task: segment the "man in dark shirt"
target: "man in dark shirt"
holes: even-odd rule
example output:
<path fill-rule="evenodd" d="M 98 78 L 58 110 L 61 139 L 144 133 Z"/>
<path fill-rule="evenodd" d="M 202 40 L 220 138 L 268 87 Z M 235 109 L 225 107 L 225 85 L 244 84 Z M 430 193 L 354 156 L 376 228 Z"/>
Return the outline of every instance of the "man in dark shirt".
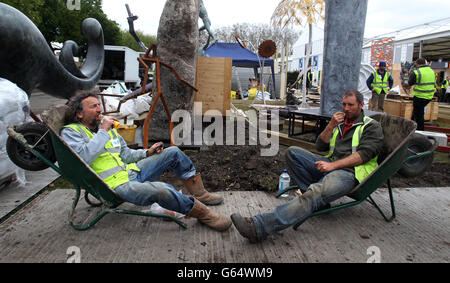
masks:
<path fill-rule="evenodd" d="M 376 121 L 365 116 L 363 111 L 364 101 L 362 94 L 355 90 L 344 93 L 343 102 L 343 111 L 335 114 L 326 128 L 317 139 L 316 148 L 320 151 L 329 150 L 329 155 L 325 157 L 314 154 L 297 147 L 290 147 L 287 153 L 287 161 L 291 175 L 303 193 L 303 195 L 275 208 L 274 212 L 261 214 L 251 217 L 243 217 L 238 214 L 233 214 L 231 218 L 236 228 L 242 236 L 247 238 L 252 242 L 258 242 L 305 219 L 321 207 L 346 195 L 360 182 L 364 180 L 378 165 L 376 161 L 377 157 L 381 151 L 384 137 L 381 125 Z M 358 146 L 353 147 L 353 138 L 360 135 Z"/>
<path fill-rule="evenodd" d="M 411 72 L 409 77 L 408 86 L 405 87 L 410 87 L 414 86 L 412 93 L 413 97 L 413 113 L 412 118 L 417 124 L 417 130 L 424 131 L 424 122 L 425 108 L 432 100 L 434 96 L 436 81 L 436 77 L 434 72 L 428 64 L 426 58 L 419 58 L 416 62 L 417 69 Z"/>
<path fill-rule="evenodd" d="M 371 74 L 369 78 L 367 79 L 366 83 L 368 87 L 372 92 L 372 102 L 370 110 L 384 112 L 384 103 L 385 97 L 388 92 L 393 86 L 394 82 L 390 72 L 386 71 L 386 66 L 387 68 L 386 62 L 380 61 L 378 71 Z"/>

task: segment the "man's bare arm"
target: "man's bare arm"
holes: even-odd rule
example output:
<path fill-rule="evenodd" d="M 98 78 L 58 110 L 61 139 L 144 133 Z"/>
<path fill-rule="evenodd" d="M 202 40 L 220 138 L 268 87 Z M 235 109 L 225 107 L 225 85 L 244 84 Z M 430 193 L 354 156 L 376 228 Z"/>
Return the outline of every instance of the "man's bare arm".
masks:
<path fill-rule="evenodd" d="M 324 142 L 329 144 L 332 137 L 334 128 L 336 128 L 340 123 L 344 122 L 345 116 L 346 115 L 342 112 L 337 112 L 339 113 L 334 114 L 329 123 L 325 129 L 320 135 L 320 139 Z"/>

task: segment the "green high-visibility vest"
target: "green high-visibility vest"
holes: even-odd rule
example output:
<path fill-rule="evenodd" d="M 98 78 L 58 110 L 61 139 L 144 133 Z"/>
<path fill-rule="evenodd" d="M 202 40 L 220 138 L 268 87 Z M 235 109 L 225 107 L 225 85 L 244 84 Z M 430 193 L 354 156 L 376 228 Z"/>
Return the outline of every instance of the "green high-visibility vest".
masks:
<path fill-rule="evenodd" d="M 441 88 L 446 89 L 449 87 L 449 83 L 448 80 L 444 80 Z"/>
<path fill-rule="evenodd" d="M 428 66 L 424 66 L 414 71 L 414 72 L 416 76 L 416 84 L 412 93 L 413 96 L 424 99 L 430 100 L 434 97 L 435 89 L 436 79 L 434 71 Z"/>
<path fill-rule="evenodd" d="M 120 157 L 121 147 L 118 139 L 119 135 L 116 129 L 113 129 L 108 132 L 111 138 L 104 148 L 104 150 L 90 166 L 112 189 L 114 189 L 123 184 L 129 182 L 128 170 L 133 170 L 139 172 L 140 170 L 135 163 L 129 164 L 125 164 Z M 72 124 L 64 127 L 66 128 L 70 128 L 81 134 L 87 144 L 94 136 L 86 127 L 80 124 Z"/>
<path fill-rule="evenodd" d="M 355 167 L 355 178 L 361 183 L 374 171 L 375 171 L 378 166 L 378 161 L 377 163 L 378 156 L 364 164 Z M 352 154 L 356 153 L 359 145 L 361 137 L 366 126 L 374 120 L 369 117 L 365 116 L 363 124 L 357 126 L 353 135 L 352 144 Z M 334 152 L 339 131 L 338 127 L 335 127 L 333 135 L 330 141 L 330 151 L 326 158 L 331 158 Z"/>
<path fill-rule="evenodd" d="M 378 73 L 379 72 L 374 72 L 373 75 L 374 79 L 372 84 L 373 88 L 379 96 L 381 93 L 383 89 L 386 94 L 390 91 L 389 90 L 388 81 L 391 74 L 390 72 L 385 72 L 385 75 L 383 79 L 381 77 Z"/>

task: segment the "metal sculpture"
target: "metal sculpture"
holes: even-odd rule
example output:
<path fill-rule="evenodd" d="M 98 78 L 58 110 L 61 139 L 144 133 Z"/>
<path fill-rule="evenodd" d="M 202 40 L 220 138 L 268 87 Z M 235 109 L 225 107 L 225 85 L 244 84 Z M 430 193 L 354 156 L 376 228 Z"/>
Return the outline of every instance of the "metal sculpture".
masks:
<path fill-rule="evenodd" d="M 103 73 L 104 57 L 104 43 L 102 27 L 97 20 L 90 18 L 83 20 L 82 30 L 87 39 L 89 45 L 86 60 L 82 67 L 78 68 L 72 58 L 77 55 L 79 49 L 77 43 L 68 40 L 61 51 L 60 61 L 57 60 L 42 34 L 29 18 L 16 9 L 0 2 L 0 37 L 2 41 L 0 48 L 0 76 L 7 79 L 16 84 L 29 95 L 36 87 L 46 93 L 56 97 L 69 99 L 76 91 L 93 89 Z"/>
<path fill-rule="evenodd" d="M 214 44 L 217 41 L 214 34 L 211 29 L 211 22 L 208 15 L 206 8 L 203 2 L 203 0 L 199 0 L 199 16 L 203 23 L 203 26 L 199 28 L 199 35 L 200 37 L 200 33 L 204 30 L 206 30 L 208 34 L 208 37 L 207 42 L 204 47 L 200 49 L 199 54 L 201 56 L 203 56 L 204 52 L 208 47 L 210 44 Z"/>
<path fill-rule="evenodd" d="M 104 41 L 102 27 L 97 20 L 90 18 L 84 20 L 82 24 L 82 31 L 88 42 L 88 50 L 85 62 L 80 69 L 75 63 L 73 57 L 78 55 L 80 49 L 76 43 L 72 41 L 65 42 L 58 61 L 41 33 L 31 20 L 18 10 L 4 3 L 0 3 L 0 37 L 2 41 L 0 45 L 0 76 L 14 83 L 30 96 L 32 91 L 37 88 L 46 93 L 56 97 L 70 99 L 78 90 L 88 90 L 95 87 L 103 72 L 104 60 Z M 40 153 L 51 161 L 55 161 L 52 143 L 49 138 L 47 128 L 41 123 L 26 123 L 16 128 Z M 6 148 L 10 159 L 18 166 L 26 170 L 39 171 L 49 167 L 45 163 L 31 153 L 13 139 L 8 137 Z M 30 111 L 31 117 L 37 122 L 41 122 L 39 118 Z"/>
<path fill-rule="evenodd" d="M 149 144 L 148 138 L 149 134 L 149 126 L 151 118 L 155 110 L 158 100 L 161 99 L 169 121 L 170 133 L 170 141 L 172 146 L 174 145 L 173 136 L 173 124 L 170 110 L 162 92 L 160 75 L 161 65 L 169 69 L 175 75 L 178 80 L 195 91 L 198 91 L 198 89 L 183 79 L 173 67 L 159 60 L 157 56 L 157 45 L 151 45 L 143 58 L 138 58 L 139 62 L 145 67 L 144 78 L 142 84 L 141 94 L 145 94 L 146 90 L 145 86 L 147 85 L 148 77 L 148 71 L 151 69 L 148 63 L 155 64 L 156 86 L 156 92 L 149 112 L 144 123 L 143 130 L 144 128 L 143 137 L 143 148 L 148 150 Z M 150 52 L 152 52 L 152 56 L 150 56 Z"/>

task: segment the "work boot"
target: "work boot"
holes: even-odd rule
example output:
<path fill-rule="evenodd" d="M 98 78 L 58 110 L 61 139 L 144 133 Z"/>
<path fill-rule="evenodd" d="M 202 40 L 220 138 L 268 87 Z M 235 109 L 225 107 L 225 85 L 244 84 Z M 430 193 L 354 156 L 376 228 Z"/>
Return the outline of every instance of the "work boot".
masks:
<path fill-rule="evenodd" d="M 184 185 L 189 192 L 191 194 L 197 199 L 203 203 L 203 204 L 210 205 L 218 205 L 222 203 L 223 202 L 223 198 L 220 194 L 207 192 L 204 187 L 201 176 L 200 174 L 199 174 L 195 176 L 185 181 L 184 180 Z"/>
<path fill-rule="evenodd" d="M 224 231 L 228 229 L 232 224 L 230 218 L 219 214 L 211 210 L 205 205 L 201 202 L 195 199 L 194 205 L 191 211 L 186 215 L 189 217 L 197 218 L 200 222 L 206 225 L 215 230 L 220 231 Z"/>
<path fill-rule="evenodd" d="M 242 236 L 246 238 L 252 243 L 256 243 L 260 241 L 262 241 L 258 238 L 256 230 L 256 225 L 254 222 L 253 218 L 245 217 L 243 217 L 239 214 L 235 213 L 231 215 L 231 219 L 234 225 L 238 231 L 241 235 Z"/>

